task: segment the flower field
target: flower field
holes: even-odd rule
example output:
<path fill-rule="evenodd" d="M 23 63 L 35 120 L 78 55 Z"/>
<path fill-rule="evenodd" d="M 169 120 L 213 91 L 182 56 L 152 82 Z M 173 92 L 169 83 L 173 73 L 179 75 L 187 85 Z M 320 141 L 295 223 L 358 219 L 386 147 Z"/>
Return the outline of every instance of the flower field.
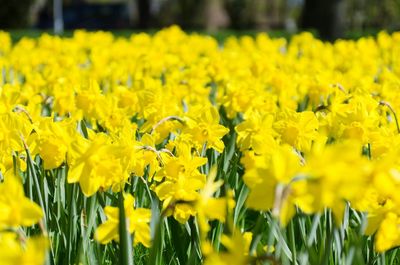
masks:
<path fill-rule="evenodd" d="M 400 264 L 400 129 L 396 113 L 400 113 L 400 33 L 384 33 L 352 41 L 340 39 L 334 43 L 323 42 L 306 33 L 295 35 L 289 40 L 270 37 L 262 33 L 254 37 L 230 37 L 220 44 L 212 37 L 186 33 L 174 26 L 151 35 L 142 33 L 119 39 L 110 33 L 77 31 L 69 38 L 45 35 L 35 39 L 23 38 L 14 44 L 8 33 L 0 31 L 0 264 L 210 264 Z"/>

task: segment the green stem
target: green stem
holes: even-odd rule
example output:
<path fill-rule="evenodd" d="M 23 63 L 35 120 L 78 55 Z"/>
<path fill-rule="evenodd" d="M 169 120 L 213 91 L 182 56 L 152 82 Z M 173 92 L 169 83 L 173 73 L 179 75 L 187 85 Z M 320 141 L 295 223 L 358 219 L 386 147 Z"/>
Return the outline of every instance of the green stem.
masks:
<path fill-rule="evenodd" d="M 34 167 L 34 163 L 30 154 L 29 150 L 26 145 L 25 148 L 27 156 L 27 166 L 28 178 L 32 178 L 34 182 L 34 186 L 35 186 L 38 197 L 39 203 L 41 207 L 44 214 L 43 221 L 44 228 L 46 231 L 47 233 L 47 229 L 46 212 L 45 205 L 43 199 L 40 185 L 39 184 L 38 178 Z"/>
<path fill-rule="evenodd" d="M 148 264 L 156 265 L 163 264 L 163 252 L 164 244 L 163 246 L 164 237 L 163 232 L 164 234 L 164 229 L 163 225 L 164 221 L 164 216 L 159 210 L 159 203 L 157 199 L 154 199 L 152 205 L 152 218 L 151 222 L 152 232 L 152 236 L 153 240 L 148 261 L 149 261 Z"/>
<path fill-rule="evenodd" d="M 249 250 L 250 255 L 254 255 L 255 256 L 258 243 L 261 241 L 261 232 L 263 225 L 264 217 L 263 219 L 262 213 L 260 213 L 257 219 L 256 224 L 252 232 L 253 233 L 253 237 L 251 242 L 250 245 L 250 252 Z"/>
<path fill-rule="evenodd" d="M 76 253 L 77 237 L 77 225 L 76 227 L 75 222 L 77 215 L 77 206 L 76 206 L 78 199 L 78 187 L 76 183 L 66 186 L 67 190 L 66 197 L 68 201 L 67 209 L 68 217 L 68 221 L 66 225 L 67 234 L 66 247 L 68 255 L 66 264 L 73 264 L 73 253 Z M 67 182 L 66 177 L 64 178 L 65 182 Z"/>
<path fill-rule="evenodd" d="M 325 242 L 323 259 L 321 263 L 321 264 L 328 265 L 331 253 L 331 248 L 333 240 L 333 233 L 332 220 L 332 216 L 330 211 L 326 211 L 326 215 L 325 222 L 326 228 L 325 226 L 326 235 Z"/>
<path fill-rule="evenodd" d="M 267 244 L 268 248 L 269 248 L 274 245 L 275 238 L 274 237 L 274 230 L 278 224 L 278 222 L 275 217 L 271 215 L 270 224 L 270 230 L 267 239 Z M 272 252 L 271 250 L 267 250 L 267 253 L 271 253 Z"/>
<path fill-rule="evenodd" d="M 292 258 L 293 264 L 297 264 L 297 259 L 296 246 L 295 241 L 294 224 L 292 219 L 289 224 L 289 232 L 292 255 Z"/>
<path fill-rule="evenodd" d="M 372 144 L 368 143 L 368 157 L 370 161 L 372 157 L 371 150 L 371 145 Z"/>
<path fill-rule="evenodd" d="M 386 106 L 387 106 L 392 113 L 394 117 L 397 129 L 397 132 L 400 133 L 400 128 L 396 113 L 392 107 L 388 102 L 382 100 L 382 101 L 379 102 L 379 104 Z"/>
<path fill-rule="evenodd" d="M 127 228 L 127 219 L 125 215 L 124 204 L 123 192 L 122 190 L 119 194 L 119 235 L 120 243 L 119 241 L 120 247 L 120 264 L 123 265 L 133 265 L 133 250 L 131 237 L 129 232 Z"/>

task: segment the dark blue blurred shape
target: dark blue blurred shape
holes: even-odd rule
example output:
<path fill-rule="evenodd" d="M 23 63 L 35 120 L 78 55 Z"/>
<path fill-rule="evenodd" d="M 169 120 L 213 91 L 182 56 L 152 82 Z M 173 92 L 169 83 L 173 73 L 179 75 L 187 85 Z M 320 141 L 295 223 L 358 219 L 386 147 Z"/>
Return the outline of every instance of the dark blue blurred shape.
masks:
<path fill-rule="evenodd" d="M 64 25 L 65 29 L 77 29 L 81 28 L 90 29 L 108 29 L 129 28 L 129 18 L 127 5 L 124 3 L 109 3 L 105 4 L 101 3 L 97 4 L 91 3 L 78 2 L 78 3 L 71 4 L 63 7 L 63 11 Z M 45 11 L 40 14 L 37 26 L 39 28 L 51 28 L 53 25 L 53 19 L 52 15 Z"/>

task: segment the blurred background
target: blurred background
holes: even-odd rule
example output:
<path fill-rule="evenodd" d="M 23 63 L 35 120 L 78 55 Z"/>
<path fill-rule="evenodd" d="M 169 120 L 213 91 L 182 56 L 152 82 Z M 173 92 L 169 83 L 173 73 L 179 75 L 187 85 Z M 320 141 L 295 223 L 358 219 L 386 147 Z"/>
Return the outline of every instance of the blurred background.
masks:
<path fill-rule="evenodd" d="M 184 30 L 214 32 L 234 30 L 232 31 L 280 31 L 290 34 L 304 30 L 311 30 L 321 38 L 329 40 L 346 37 L 353 35 L 364 35 L 369 32 L 373 33 L 383 29 L 390 31 L 400 30 L 400 0 L 0 0 L 0 28 L 8 30 L 13 29 L 26 29 L 47 30 L 58 34 L 75 29 L 132 30 L 153 30 L 174 24 L 181 26 Z"/>

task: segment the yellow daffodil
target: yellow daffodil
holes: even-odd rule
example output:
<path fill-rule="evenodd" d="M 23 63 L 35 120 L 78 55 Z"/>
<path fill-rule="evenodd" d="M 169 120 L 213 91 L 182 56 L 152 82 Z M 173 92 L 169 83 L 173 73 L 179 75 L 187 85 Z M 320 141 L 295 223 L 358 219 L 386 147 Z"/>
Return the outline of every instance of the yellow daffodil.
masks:
<path fill-rule="evenodd" d="M 11 175 L 6 178 L 3 183 L 0 183 L 0 227 L 4 229 L 4 228 L 8 227 L 29 226 L 36 224 L 43 216 L 43 212 L 41 208 L 35 203 L 28 199 L 24 194 L 22 183 L 16 177 Z"/>
<path fill-rule="evenodd" d="M 139 208 L 134 208 L 135 201 L 133 196 L 129 194 L 124 194 L 124 208 L 128 226 L 127 230 L 131 233 L 134 233 L 134 244 L 140 243 L 149 248 L 151 243 L 150 234 L 150 227 L 149 225 L 151 216 L 151 212 L 149 209 Z M 107 217 L 107 221 L 99 226 L 96 231 L 96 238 L 101 244 L 106 244 L 113 240 L 119 241 L 118 227 L 119 223 L 119 209 L 116 207 L 106 206 L 104 210 Z"/>
<path fill-rule="evenodd" d="M 27 239 L 25 243 L 22 243 L 22 240 L 18 238 L 17 234 L 10 232 L 0 232 L 0 256 L 1 264 L 8 265 L 13 265 L 17 264 L 26 265 L 41 265 L 45 264 L 46 254 L 49 244 L 48 239 L 44 237 L 31 237 Z"/>

